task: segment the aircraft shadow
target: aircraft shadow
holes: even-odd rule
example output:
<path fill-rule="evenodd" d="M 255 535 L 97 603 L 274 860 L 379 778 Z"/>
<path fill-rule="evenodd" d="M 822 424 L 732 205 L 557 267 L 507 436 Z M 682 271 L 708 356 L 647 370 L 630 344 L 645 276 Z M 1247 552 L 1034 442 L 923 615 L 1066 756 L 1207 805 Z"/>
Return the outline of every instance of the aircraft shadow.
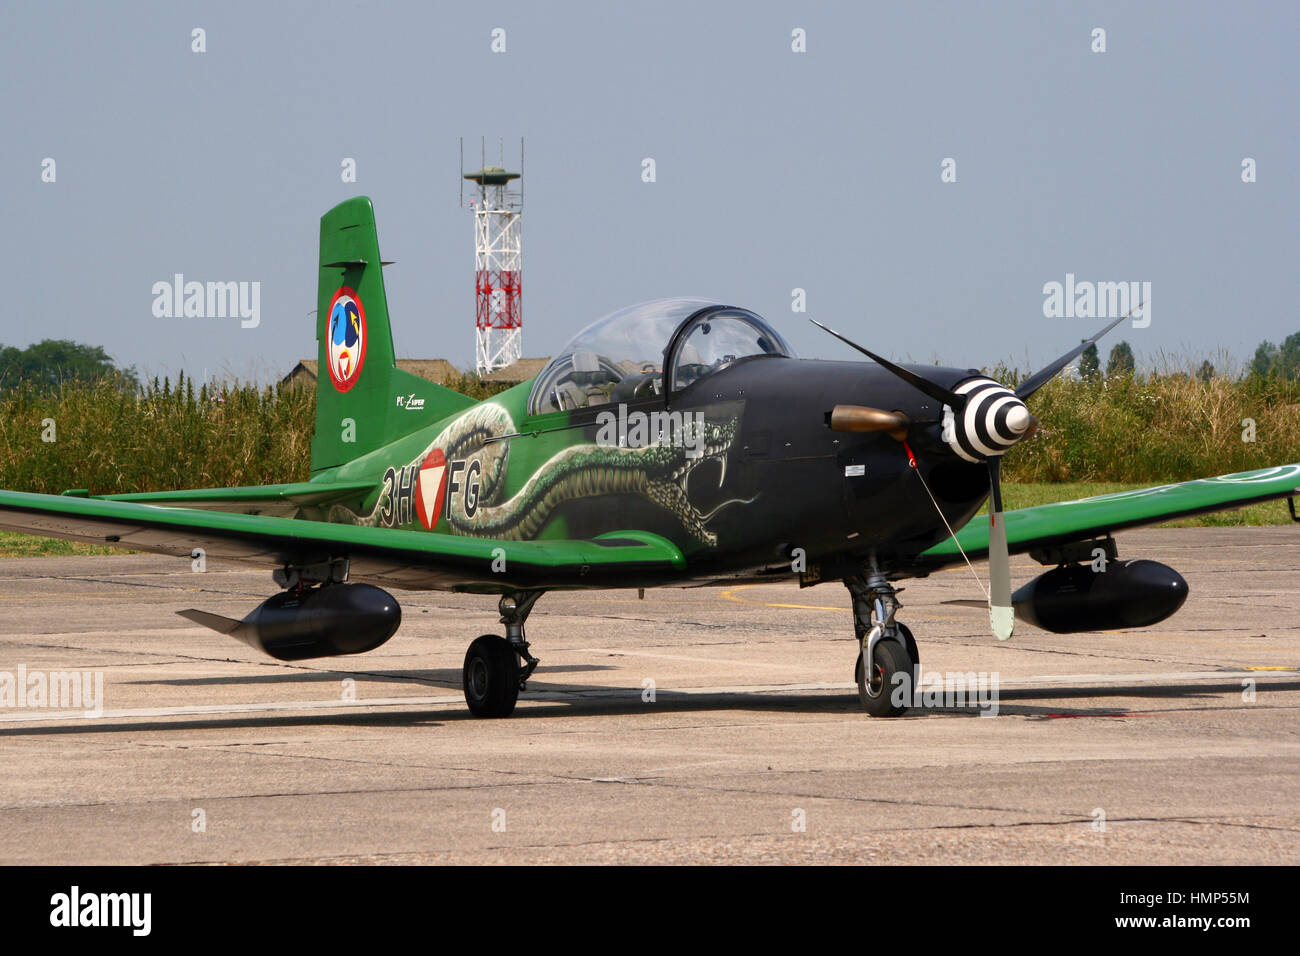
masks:
<path fill-rule="evenodd" d="M 529 701 L 526 691 L 512 720 L 640 715 L 661 717 L 667 714 L 725 711 L 861 715 L 856 694 L 777 694 L 765 693 L 687 694 L 659 690 L 654 704 L 641 702 L 640 689 L 603 687 L 533 684 L 532 692 L 590 694 L 563 701 Z M 339 712 L 287 715 L 252 714 L 164 719 L 103 721 L 0 728 L 0 738 L 41 736 L 216 729 L 346 726 L 356 727 L 433 728 L 461 721 L 476 721 L 465 709 L 430 712 Z M 1156 700 L 1215 700 L 1225 692 L 1240 692 L 1240 683 L 1230 680 L 1218 685 L 1192 681 L 1183 684 L 1015 689 L 1000 693 L 998 716 L 1109 718 L 1149 715 L 1145 711 L 1127 712 L 1099 705 L 1067 708 L 1007 702 L 1132 697 Z M 915 709 L 895 720 L 908 721 L 942 716 L 979 718 L 978 708 L 966 707 Z M 1300 680 L 1267 682 L 1258 686 L 1257 693 L 1300 690 Z M 1263 702 L 1248 706 L 1268 706 Z M 364 698 L 356 704 L 365 707 Z"/>
<path fill-rule="evenodd" d="M 265 674 L 192 678 L 150 679 L 121 682 L 128 685 L 149 686 L 201 686 L 244 685 L 323 682 L 336 684 L 344 678 L 351 678 L 360 682 L 385 681 L 407 681 L 432 685 L 461 687 L 462 673 L 461 668 L 442 668 L 438 669 L 414 669 L 345 671 L 288 670 Z M 557 665 L 546 668 L 547 673 L 570 673 L 589 672 L 616 669 L 613 665 L 579 665 Z"/>

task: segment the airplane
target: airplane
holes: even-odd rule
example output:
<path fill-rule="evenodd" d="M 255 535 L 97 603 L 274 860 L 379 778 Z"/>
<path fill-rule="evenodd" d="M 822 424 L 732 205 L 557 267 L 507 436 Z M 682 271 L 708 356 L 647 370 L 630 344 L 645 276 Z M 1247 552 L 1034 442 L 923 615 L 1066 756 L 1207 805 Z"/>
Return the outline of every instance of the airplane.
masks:
<path fill-rule="evenodd" d="M 890 689 L 918 675 L 920 653 L 910 629 L 899 620 L 898 581 L 987 556 L 990 627 L 1001 641 L 1011 636 L 1016 618 L 1056 633 L 1137 628 L 1163 621 L 1182 606 L 1189 588 L 1177 571 L 1155 561 L 1119 561 L 1113 534 L 1124 529 L 1286 497 L 1294 519 L 1300 463 L 1004 512 L 1000 484 L 1000 459 L 1038 428 L 1026 401 L 1122 317 L 1011 389 L 972 369 L 895 364 L 827 328 L 872 362 L 801 360 L 772 325 L 748 309 L 698 298 L 663 299 L 618 310 L 580 330 L 535 378 L 480 402 L 396 368 L 372 202 L 355 196 L 321 217 L 317 323 L 319 370 L 310 481 L 285 484 L 91 496 L 86 489 L 49 496 L 0 490 L 0 529 L 190 558 L 196 554 L 267 567 L 280 590 L 239 621 L 192 608 L 178 613 L 284 661 L 368 652 L 386 642 L 401 625 L 400 605 L 383 587 L 496 595 L 503 630 L 470 642 L 461 672 L 466 704 L 475 717 L 509 717 L 537 665 L 524 626 L 543 593 L 576 589 L 727 585 L 797 579 L 801 587 L 840 580 L 851 594 L 857 687 L 862 708 L 870 716 L 895 717 L 908 709 Z M 1027 552 L 1049 570 L 1012 594 L 1008 555 Z M 971 521 L 991 496 L 989 521 Z"/>

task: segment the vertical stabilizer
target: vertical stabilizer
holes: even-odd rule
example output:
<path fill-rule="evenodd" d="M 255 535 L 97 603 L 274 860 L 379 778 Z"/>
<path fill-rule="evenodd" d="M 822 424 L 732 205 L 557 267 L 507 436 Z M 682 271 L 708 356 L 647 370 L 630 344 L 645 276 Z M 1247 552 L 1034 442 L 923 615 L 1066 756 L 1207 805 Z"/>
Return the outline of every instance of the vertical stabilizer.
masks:
<path fill-rule="evenodd" d="M 475 403 L 470 398 L 396 368 L 392 338 L 372 203 L 368 197 L 355 197 L 332 208 L 321 219 L 317 324 L 318 360 L 316 427 L 312 443 L 312 473 L 349 462 Z"/>

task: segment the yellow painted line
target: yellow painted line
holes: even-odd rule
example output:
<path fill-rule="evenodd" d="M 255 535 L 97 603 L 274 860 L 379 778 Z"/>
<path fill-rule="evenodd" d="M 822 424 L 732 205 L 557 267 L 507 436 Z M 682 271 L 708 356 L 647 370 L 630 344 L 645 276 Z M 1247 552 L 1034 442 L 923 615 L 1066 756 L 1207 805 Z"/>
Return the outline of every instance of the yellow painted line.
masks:
<path fill-rule="evenodd" d="M 1250 666 L 1243 669 L 1250 671 L 1269 671 L 1294 672 L 1300 669 L 1300 668 L 1288 666 Z"/>
<path fill-rule="evenodd" d="M 820 606 L 816 606 L 771 602 L 758 602 L 746 601 L 736 598 L 730 598 L 741 603 L 756 604 L 767 607 L 793 609 L 825 610 L 828 611 L 851 611 L 851 607 Z"/>
<path fill-rule="evenodd" d="M 851 611 L 851 607 L 841 606 L 820 606 L 752 601 L 735 596 L 737 592 L 761 585 L 755 584 L 745 585 L 722 592 L 722 598 L 740 603 L 760 606 L 796 609 L 822 610 L 842 612 Z"/>
<path fill-rule="evenodd" d="M 842 613 L 852 613 L 851 606 L 826 606 L 754 601 L 735 596 L 737 592 L 750 588 L 767 585 L 750 584 L 741 586 L 722 592 L 723 599 L 755 606 L 789 609 L 800 609 L 834 611 Z M 927 614 L 921 614 L 920 619 L 926 621 L 961 622 L 968 619 L 945 617 Z"/>
<path fill-rule="evenodd" d="M 762 586 L 757 584 L 742 584 L 737 588 L 731 588 L 723 592 L 723 599 L 729 601 L 734 601 L 738 604 L 749 604 L 764 607 L 793 607 L 798 610 L 809 611 L 840 611 L 853 610 L 846 606 L 833 607 L 826 605 L 804 604 L 770 604 L 766 601 L 747 601 L 741 597 L 737 597 L 735 593 Z"/>

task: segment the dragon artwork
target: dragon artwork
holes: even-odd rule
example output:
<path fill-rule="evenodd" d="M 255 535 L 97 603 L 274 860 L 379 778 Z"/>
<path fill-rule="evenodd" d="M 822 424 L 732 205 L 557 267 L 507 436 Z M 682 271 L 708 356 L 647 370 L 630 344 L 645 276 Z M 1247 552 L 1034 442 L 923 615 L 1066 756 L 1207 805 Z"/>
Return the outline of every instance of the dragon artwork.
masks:
<path fill-rule="evenodd" d="M 449 460 L 474 458 L 481 465 L 478 505 L 471 516 L 450 507 L 444 513 L 451 532 L 464 536 L 526 541 L 537 536 L 560 505 L 573 500 L 608 495 L 635 495 L 645 498 L 673 516 L 694 540 L 708 547 L 717 545 L 717 536 L 706 525 L 725 506 L 751 503 L 755 498 L 727 500 L 702 513 L 689 498 L 690 475 L 706 460 L 717 459 L 725 476 L 727 458 L 737 433 L 738 419 L 712 424 L 700 418 L 686 427 L 699 429 L 687 443 L 654 441 L 638 447 L 624 447 L 592 441 L 564 448 L 540 466 L 516 493 L 502 501 L 510 444 L 506 436 L 518 437 L 511 414 L 498 404 L 484 403 L 452 422 L 407 466 L 417 471 L 437 448 Z M 339 504 L 332 507 L 329 520 L 366 526 L 386 524 L 385 517 L 392 514 L 393 485 L 387 483 L 369 513 L 361 515 Z"/>

